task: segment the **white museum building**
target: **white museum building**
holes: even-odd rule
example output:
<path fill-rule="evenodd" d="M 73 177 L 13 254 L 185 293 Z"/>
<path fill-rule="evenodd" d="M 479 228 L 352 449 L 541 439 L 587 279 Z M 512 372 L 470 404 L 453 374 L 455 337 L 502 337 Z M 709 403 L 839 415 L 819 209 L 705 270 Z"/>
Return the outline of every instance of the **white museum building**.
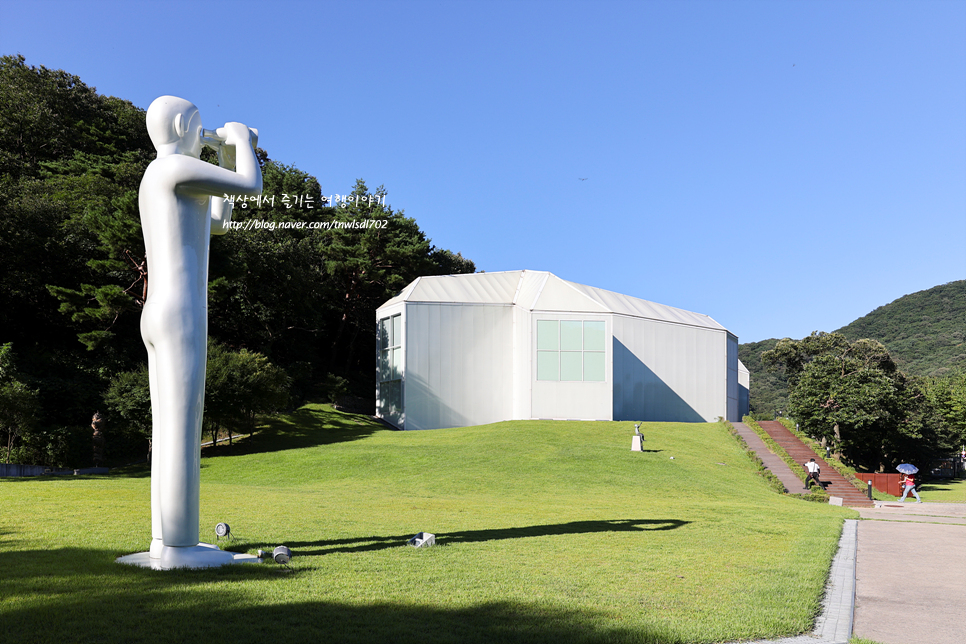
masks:
<path fill-rule="evenodd" d="M 709 422 L 721 417 L 736 422 L 747 412 L 749 373 L 738 360 L 738 338 L 711 317 L 568 281 L 547 272 L 526 270 L 417 278 L 377 310 L 377 416 L 400 429 L 408 430 L 468 426 L 508 420 L 541 419 Z"/>

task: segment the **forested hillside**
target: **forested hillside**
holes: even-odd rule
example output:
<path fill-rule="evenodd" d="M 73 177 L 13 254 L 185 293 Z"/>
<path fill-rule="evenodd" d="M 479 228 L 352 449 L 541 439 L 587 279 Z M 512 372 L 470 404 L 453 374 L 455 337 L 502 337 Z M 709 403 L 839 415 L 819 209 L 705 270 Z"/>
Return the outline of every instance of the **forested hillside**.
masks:
<path fill-rule="evenodd" d="M 837 331 L 850 340 L 873 338 L 884 344 L 900 369 L 911 375 L 941 376 L 966 368 L 966 280 L 959 280 L 905 296 L 877 309 Z"/>
<path fill-rule="evenodd" d="M 121 457 L 135 443 L 146 442 L 146 353 L 138 327 L 148 279 L 138 206 L 138 188 L 145 169 L 156 155 L 146 130 L 145 110 L 124 100 L 101 95 L 66 71 L 29 66 L 21 55 L 0 57 L 0 316 L 0 435 L 7 460 L 80 467 L 92 460 L 91 419 L 97 410 L 105 415 L 108 438 L 107 461 Z M 415 220 L 385 204 L 383 187 L 370 190 L 362 179 L 353 186 L 330 186 L 324 193 L 352 193 L 351 201 L 325 205 L 319 180 L 307 173 L 270 158 L 270 151 L 258 149 L 265 201 L 234 204 L 234 222 L 256 220 L 272 224 L 258 229 L 238 229 L 212 239 L 209 278 L 209 387 L 214 386 L 211 374 L 220 374 L 220 389 L 206 399 L 206 431 L 218 432 L 214 423 L 246 425 L 257 411 L 293 402 L 323 382 L 340 391 L 347 386 L 363 397 L 374 397 L 374 309 L 419 275 L 475 272 L 474 264 L 457 253 L 434 247 Z M 280 390 L 261 402 L 238 385 L 245 382 L 270 382 Z M 246 405 L 241 419 L 217 412 L 218 400 L 226 409 Z M 278 227 L 298 222 L 333 222 L 328 228 Z"/>
<path fill-rule="evenodd" d="M 966 280 L 960 280 L 908 295 L 876 309 L 867 315 L 836 331 L 852 341 L 867 338 L 877 340 L 885 345 L 899 369 L 912 376 L 943 376 L 966 370 Z M 787 380 L 783 374 L 766 371 L 761 364 L 761 354 L 775 348 L 778 339 L 769 339 L 760 342 L 741 344 L 739 348 L 739 358 L 751 372 L 751 405 L 753 413 L 769 417 L 788 408 Z"/>

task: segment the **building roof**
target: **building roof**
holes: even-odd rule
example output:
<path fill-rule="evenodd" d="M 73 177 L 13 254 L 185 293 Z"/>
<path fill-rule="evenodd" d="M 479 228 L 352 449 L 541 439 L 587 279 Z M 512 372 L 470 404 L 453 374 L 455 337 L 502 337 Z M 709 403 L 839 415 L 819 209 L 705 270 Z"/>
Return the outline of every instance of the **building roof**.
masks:
<path fill-rule="evenodd" d="M 468 304 L 514 305 L 534 311 L 609 313 L 713 329 L 727 330 L 708 316 L 593 287 L 566 281 L 548 272 L 521 270 L 502 272 L 420 277 L 409 284 L 395 297 L 384 303 L 381 308 L 404 302 L 422 302 Z"/>

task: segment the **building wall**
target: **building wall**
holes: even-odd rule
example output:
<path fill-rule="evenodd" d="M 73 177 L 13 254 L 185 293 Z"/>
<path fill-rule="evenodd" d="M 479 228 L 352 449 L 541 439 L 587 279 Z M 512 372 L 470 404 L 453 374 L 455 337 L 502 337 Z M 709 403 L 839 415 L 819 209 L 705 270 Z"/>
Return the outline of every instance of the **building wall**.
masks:
<path fill-rule="evenodd" d="M 750 413 L 750 372 L 739 360 L 738 372 L 739 394 L 738 415 L 737 422 Z"/>
<path fill-rule="evenodd" d="M 510 420 L 523 420 L 532 418 L 531 399 L 531 383 L 533 363 L 531 355 L 534 350 L 530 328 L 530 310 L 515 305 L 512 309 L 513 327 L 512 372 L 512 406 Z"/>
<path fill-rule="evenodd" d="M 405 430 L 430 429 L 484 424 L 512 418 L 513 402 L 512 372 L 513 368 L 513 307 L 508 305 L 489 305 L 434 303 L 406 303 L 404 316 L 406 332 L 404 392 Z"/>
<path fill-rule="evenodd" d="M 727 414 L 723 415 L 724 419 L 734 422 L 741 421 L 740 403 L 738 344 L 737 337 L 728 332 L 727 337 Z"/>
<path fill-rule="evenodd" d="M 613 420 L 704 422 L 728 415 L 728 336 L 727 331 L 701 328 L 615 314 L 613 321 Z"/>
<path fill-rule="evenodd" d="M 377 377 L 377 415 L 401 429 L 429 429 L 483 424 L 503 420 L 537 418 L 704 422 L 722 416 L 730 420 L 740 420 L 742 404 L 741 373 L 737 356 L 737 338 L 726 331 L 612 313 L 538 310 L 507 304 L 420 302 L 395 302 L 377 311 L 377 320 L 401 313 L 402 357 L 398 365 L 402 374 L 400 406 L 387 405 L 386 385 Z M 537 324 L 545 320 L 598 321 L 605 325 L 605 364 L 603 381 L 543 380 L 537 377 Z M 380 345 L 377 349 L 377 375 L 379 368 Z"/>

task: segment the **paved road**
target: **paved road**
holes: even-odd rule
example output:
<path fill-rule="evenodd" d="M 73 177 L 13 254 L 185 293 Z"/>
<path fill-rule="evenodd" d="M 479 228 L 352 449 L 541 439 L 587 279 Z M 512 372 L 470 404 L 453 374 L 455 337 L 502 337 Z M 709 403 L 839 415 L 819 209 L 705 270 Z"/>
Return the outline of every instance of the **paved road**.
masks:
<path fill-rule="evenodd" d="M 853 635 L 885 644 L 964 644 L 966 638 L 966 504 L 876 502 L 876 508 L 860 509 L 861 520 L 858 526 L 856 565 L 856 589 Z"/>

